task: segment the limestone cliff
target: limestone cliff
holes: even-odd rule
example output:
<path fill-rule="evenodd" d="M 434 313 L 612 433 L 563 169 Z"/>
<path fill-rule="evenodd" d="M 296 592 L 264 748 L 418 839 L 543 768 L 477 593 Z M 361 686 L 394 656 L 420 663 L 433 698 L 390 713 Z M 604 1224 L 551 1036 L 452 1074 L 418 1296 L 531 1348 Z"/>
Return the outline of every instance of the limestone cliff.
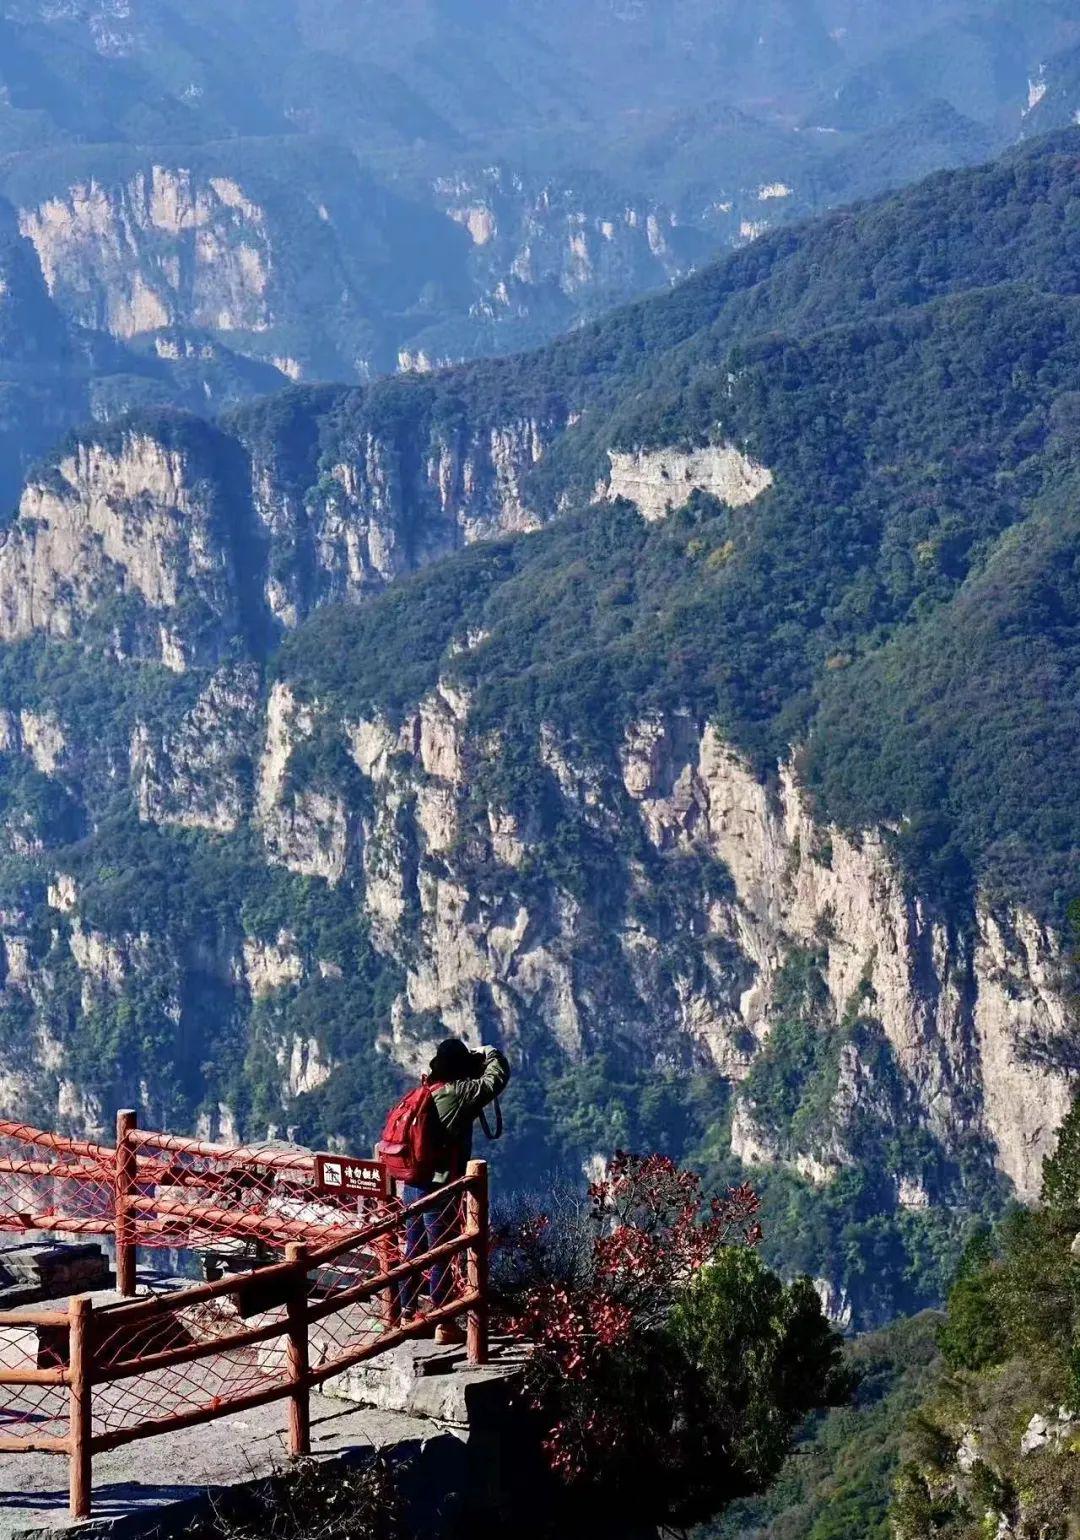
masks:
<path fill-rule="evenodd" d="M 674 281 L 702 261 L 715 244 L 736 238 L 737 222 L 727 229 L 731 214 L 713 207 L 703 217 L 683 216 L 659 200 L 629 199 L 617 189 L 576 183 L 573 179 L 546 180 L 497 164 L 478 172 L 439 177 L 432 188 L 436 205 L 468 236 L 467 267 L 475 295 L 470 308 L 471 327 L 482 336 L 504 339 L 502 345 L 536 340 L 551 329 L 597 309 L 617 295 L 627 295 Z M 418 337 L 402 359 L 402 367 L 419 367 L 432 354 L 461 348 L 463 332 L 460 323 L 432 327 Z"/>
<path fill-rule="evenodd" d="M 129 342 L 145 340 L 175 356 L 210 339 L 275 367 L 291 379 L 368 379 L 389 368 L 419 369 L 542 340 L 603 306 L 683 276 L 718 246 L 740 240 L 738 217 L 717 203 L 689 217 L 654 199 L 628 199 L 616 189 L 540 178 L 502 166 L 438 176 L 408 204 L 369 181 L 349 154 L 296 148 L 292 184 L 277 154 L 232 155 L 220 145 L 210 152 L 85 152 L 80 173 L 68 179 L 47 171 L 18 185 L 17 223 L 55 308 L 70 324 Z M 757 208 L 756 194 L 747 188 L 738 207 Z"/>
<path fill-rule="evenodd" d="M 224 351 L 278 371 L 277 379 L 328 378 L 364 379 L 391 361 L 390 345 L 368 319 L 371 301 L 349 216 L 340 223 L 335 214 L 371 194 L 351 157 L 326 149 L 307 158 L 286 198 L 276 183 L 289 174 L 279 151 L 233 155 L 226 146 L 209 152 L 195 145 L 188 154 L 110 148 L 86 149 L 68 175 L 47 164 L 15 189 L 18 227 L 54 308 L 70 326 L 132 345 L 132 353 L 185 362 Z M 261 388 L 273 388 L 272 372 Z"/>
<path fill-rule="evenodd" d="M 211 831 L 220 834 L 235 832 L 250 808 L 250 765 L 246 757 L 251 733 L 259 711 L 258 677 L 254 668 L 248 665 L 233 669 L 223 669 L 212 675 L 193 707 L 171 731 L 154 733 L 146 722 L 137 722 L 130 742 L 130 766 L 132 785 L 139 816 L 145 822 Z"/>
<path fill-rule="evenodd" d="M 647 714 L 629 727 L 612 759 L 596 759 L 545 727 L 535 745 L 538 799 L 498 791 L 503 737 L 473 728 L 471 695 L 449 677 L 401 714 L 344 718 L 281 677 L 264 690 L 253 667 L 208 670 L 193 702 L 171 724 L 138 715 L 125 749 L 87 743 L 75 723 L 43 710 L 4 716 L 0 754 L 21 757 L 50 784 L 77 798 L 103 756 L 113 788 L 124 773 L 141 827 L 209 843 L 176 846 L 172 859 L 209 861 L 204 879 L 141 870 L 131 908 L 102 908 L 100 880 L 54 866 L 47 837 L 22 848 L 49 877 L 44 903 L 0 912 L 0 1108 L 97 1129 L 117 1096 L 134 1097 L 152 1119 L 257 1136 L 299 1123 L 324 1140 L 350 1074 L 370 1084 L 374 1060 L 415 1072 L 437 1031 L 503 1041 L 518 1063 L 574 1075 L 601 1061 L 629 1079 L 702 1078 L 713 1090 L 730 1154 L 748 1168 L 781 1168 L 821 1192 L 878 1150 L 897 1214 L 964 1202 L 952 1168 L 972 1159 L 1027 1199 L 1037 1194 L 1040 1165 L 1070 1099 L 1066 1074 L 1035 1062 L 1031 1046 L 1059 1035 L 1065 1020 L 1060 941 L 1029 915 L 980 900 L 966 929 L 947 923 L 900 878 L 886 829 L 855 836 L 818 823 L 790 764 L 766 788 L 712 726 L 679 712 Z M 792 964 L 814 979 L 821 998 L 811 1029 L 830 1045 L 813 1115 L 782 1123 L 762 1097 L 773 1034 L 789 1021 Z M 821 1258 L 814 1270 L 839 1319 L 874 1319 L 865 1295 Z M 595 870 L 565 864 L 569 829 Z M 361 1037 L 356 1012 L 370 1009 L 372 987 L 382 1002 Z M 178 906 L 188 890 L 197 907 L 185 916 Z"/>
<path fill-rule="evenodd" d="M 105 186 L 93 177 L 20 212 L 20 230 L 33 243 L 51 296 L 81 325 L 126 339 L 182 322 L 187 326 L 224 332 L 264 332 L 273 318 L 268 292 L 271 260 L 265 213 L 232 177 L 198 177 L 186 168 L 154 164 L 119 185 Z"/>
<path fill-rule="evenodd" d="M 477 540 L 539 527 L 544 512 L 529 504 L 526 480 L 566 418 L 551 412 L 452 427 L 409 421 L 388 430 L 360 426 L 324 464 L 287 465 L 263 440 L 250 443 L 187 418 L 150 417 L 121 429 L 85 433 L 24 488 L 17 519 L 0 539 L 0 639 L 11 641 L 39 632 L 64 637 L 78 634 L 104 606 L 120 598 L 139 608 L 138 644 L 117 629 L 117 652 L 136 650 L 180 671 L 195 661 L 215 661 L 237 635 L 257 644 L 260 629 L 294 626 L 322 602 L 369 597 L 391 581 Z"/>
<path fill-rule="evenodd" d="M 224 644 L 224 638 L 242 629 L 240 590 L 242 583 L 230 541 L 220 482 L 215 486 L 215 435 L 205 428 L 193 433 L 185 445 L 173 447 L 157 436 L 134 428 L 106 443 L 83 439 L 62 456 L 52 471 L 31 482 L 24 491 L 18 517 L 0 542 L 0 638 L 10 641 L 41 631 L 58 636 L 70 636 L 99 606 L 115 595 L 129 596 L 144 605 L 161 657 L 171 667 L 183 669 L 193 647 L 199 656 Z M 184 605 L 188 624 L 178 629 L 178 613 Z M 191 625 L 196 607 L 202 613 L 203 625 Z"/>
<path fill-rule="evenodd" d="M 567 819 L 603 847 L 612 875 L 602 895 L 560 876 L 538 809 L 482 792 L 504 752 L 499 735 L 472 733 L 469 695 L 448 679 L 399 719 L 342 720 L 280 679 L 266 694 L 252 665 L 222 664 L 232 642 L 268 620 L 290 627 L 328 598 L 358 599 L 473 540 L 537 526 L 527 480 L 568 413 L 442 424 L 375 426 L 365 404 L 319 462 L 313 442 L 290 458 L 258 434 L 131 429 L 78 443 L 25 491 L 19 517 L 0 543 L 0 636 L 9 641 L 40 631 L 65 638 L 98 624 L 119 596 L 139 611 L 110 621 L 113 655 L 147 654 L 175 671 L 202 670 L 197 696 L 172 723 L 139 719 L 113 755 L 125 759 L 132 804 L 143 824 L 233 836 L 250 830 L 270 866 L 353 892 L 376 952 L 400 973 L 401 987 L 383 1027 L 383 1049 L 405 1064 L 423 1050 L 412 1024 L 430 1013 L 469 1036 L 495 1030 L 510 1044 L 551 1043 L 569 1064 L 612 1050 L 640 1071 L 677 1065 L 741 1083 L 769 1041 L 786 962 L 795 952 L 814 958 L 834 1028 L 858 1015 L 874 1024 L 889 1073 L 853 1039 L 837 1045 L 827 1106 L 812 1129 L 779 1131 L 748 1090 L 734 1100 L 729 1144 L 745 1163 L 779 1162 L 821 1188 L 851 1163 L 859 1120 L 920 1131 L 940 1153 L 980 1140 L 1019 1195 L 1034 1195 L 1042 1158 L 1069 1099 L 1065 1076 L 1035 1067 L 1029 1046 L 1061 1037 L 1060 943 L 1028 914 L 979 901 L 966 929 L 946 922 L 904 884 L 890 854 L 890 830 L 853 835 L 818 826 L 790 765 L 769 791 L 709 725 L 678 713 L 646 716 L 627 731 L 615 760 L 595 763 L 545 728 L 532 752 Z M 766 493 L 773 472 L 722 440 L 706 449 L 612 453 L 607 495 L 635 500 L 647 520 L 661 518 L 698 487 L 737 508 Z M 21 757 L 77 801 L 97 751 L 53 711 L 25 708 L 0 718 L 0 752 Z M 217 971 L 230 990 L 245 977 L 255 998 L 315 975 L 324 959 L 298 951 L 287 967 L 267 963 L 271 936 L 233 935 Z M 900 1207 L 924 1206 L 935 1181 L 914 1156 L 893 1174 Z M 9 848 L 45 849 L 47 829 L 9 818 Z M 330 1075 L 335 1049 L 326 1042 L 294 1051 Z M 83 972 L 90 954 L 80 941 L 71 954 Z M 277 1045 L 274 1062 L 292 1063 L 294 1047 Z"/>
<path fill-rule="evenodd" d="M 662 449 L 653 451 L 609 452 L 610 473 L 604 493 L 610 498 L 623 497 L 637 505 L 644 518 L 651 522 L 663 518 L 674 509 L 684 506 L 694 490 L 708 493 L 731 507 L 740 507 L 753 501 L 773 483 L 772 471 L 756 462 L 733 445 L 718 443 L 694 450 Z"/>
<path fill-rule="evenodd" d="M 540 511 L 527 506 L 524 481 L 565 420 L 530 416 L 484 426 L 465 426 L 455 431 L 435 428 L 426 444 L 407 433 L 392 436 L 364 430 L 347 445 L 348 454 L 326 468 L 319 500 L 310 520 L 309 538 L 323 596 L 357 599 L 377 590 L 388 582 L 476 540 L 537 528 L 542 521 Z"/>
<path fill-rule="evenodd" d="M 888 851 L 886 831 L 857 838 L 817 824 L 789 767 L 770 794 L 712 728 L 679 716 L 646 718 L 628 732 L 616 767 L 582 761 L 547 733 L 540 752 L 562 798 L 587 825 L 641 835 L 641 854 L 627 863 L 623 909 L 598 939 L 596 905 L 551 879 L 537 888 L 522 875 L 540 836 L 527 810 L 477 802 L 471 784 L 499 746 L 469 738 L 467 697 L 446 683 L 400 723 L 379 719 L 346 724 L 348 751 L 371 791 L 352 835 L 346 808 L 322 792 L 279 795 L 291 746 L 315 730 L 310 708 L 300 710 L 283 686 L 272 695 L 259 806 L 271 859 L 338 881 L 352 868 L 377 946 L 400 962 L 405 980 L 396 1020 L 432 1010 L 455 1031 L 475 1036 L 493 1026 L 513 1045 L 542 1034 L 572 1060 L 614 1045 L 641 1065 L 703 1066 L 739 1082 L 771 1034 L 779 971 L 794 949 L 814 953 L 837 1024 L 860 999 L 882 1033 L 900 1086 L 887 1093 L 852 1042 L 843 1049 L 830 1115 L 809 1147 L 782 1156 L 756 1123 L 753 1100 L 736 1100 L 733 1151 L 752 1164 L 783 1158 L 812 1182 L 827 1183 L 847 1160 L 845 1135 L 855 1109 L 912 1123 L 949 1151 L 971 1138 L 983 1139 L 1018 1195 L 1036 1195 L 1041 1161 L 1070 1100 L 1067 1078 L 1031 1064 L 1025 1049 L 1063 1027 L 1059 941 L 1027 915 L 978 906 L 970 934 L 959 935 L 906 888 Z M 925 1206 L 927 1174 L 917 1164 L 895 1174 L 901 1206 Z M 408 1061 L 411 1041 L 390 1030 L 386 1047 Z M 673 886 L 667 874 L 681 863 L 694 874 Z"/>
<path fill-rule="evenodd" d="M 545 183 L 538 185 L 504 168 L 493 166 L 480 175 L 443 178 L 435 183 L 435 195 L 450 219 L 464 228 L 472 244 L 474 267 L 488 278 L 488 304 L 508 307 L 531 286 L 555 285 L 567 296 L 592 288 L 608 292 L 625 286 L 670 280 L 685 270 L 696 232 L 685 230 L 673 210 L 657 204 L 637 206 L 611 196 L 587 206 L 581 192 L 572 186 Z"/>

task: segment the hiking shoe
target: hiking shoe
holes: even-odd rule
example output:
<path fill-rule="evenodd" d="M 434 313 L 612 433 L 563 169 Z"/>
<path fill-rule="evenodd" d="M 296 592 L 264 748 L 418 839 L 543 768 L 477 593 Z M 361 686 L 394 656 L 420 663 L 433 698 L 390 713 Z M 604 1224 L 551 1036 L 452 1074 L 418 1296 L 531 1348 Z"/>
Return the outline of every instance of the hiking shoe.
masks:
<path fill-rule="evenodd" d="M 435 1332 L 435 1344 L 442 1346 L 460 1346 L 465 1344 L 467 1340 L 466 1332 L 455 1322 L 447 1321 L 438 1325 Z"/>

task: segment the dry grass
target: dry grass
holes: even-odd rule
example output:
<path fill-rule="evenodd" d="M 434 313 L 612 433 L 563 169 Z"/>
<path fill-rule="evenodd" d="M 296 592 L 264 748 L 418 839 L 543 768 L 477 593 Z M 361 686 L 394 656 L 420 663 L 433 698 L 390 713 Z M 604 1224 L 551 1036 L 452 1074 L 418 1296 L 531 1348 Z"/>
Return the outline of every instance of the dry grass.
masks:
<path fill-rule="evenodd" d="M 362 1465 L 343 1469 L 312 1459 L 296 1461 L 252 1494 L 242 1508 L 234 1502 L 215 1505 L 211 1516 L 194 1524 L 184 1540 L 410 1540 L 404 1524 L 402 1504 L 393 1472 L 385 1459 L 376 1456 Z"/>

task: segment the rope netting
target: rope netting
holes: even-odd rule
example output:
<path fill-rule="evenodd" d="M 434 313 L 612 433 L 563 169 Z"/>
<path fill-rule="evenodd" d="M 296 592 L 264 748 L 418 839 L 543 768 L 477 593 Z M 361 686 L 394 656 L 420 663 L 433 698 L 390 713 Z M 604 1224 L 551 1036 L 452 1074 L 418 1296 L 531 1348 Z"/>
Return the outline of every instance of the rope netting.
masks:
<path fill-rule="evenodd" d="M 468 1294 L 464 1249 L 467 1229 L 462 1192 L 456 1188 L 420 1213 L 408 1213 L 360 1249 L 322 1263 L 316 1258 L 309 1285 L 309 1348 L 311 1367 L 321 1373 L 331 1373 L 334 1365 L 365 1347 L 375 1347 L 380 1337 L 400 1324 L 461 1307 Z M 389 1276 L 394 1280 L 372 1295 L 367 1287 L 373 1276 Z M 405 1271 L 409 1257 L 425 1263 L 412 1272 Z"/>
<path fill-rule="evenodd" d="M 401 1203 L 372 1196 L 346 1198 L 319 1192 L 315 1185 L 315 1163 L 311 1154 L 285 1150 L 273 1144 L 226 1147 L 140 1130 L 133 1135 L 136 1151 L 133 1197 L 129 1200 L 135 1240 L 142 1247 L 241 1249 L 245 1244 L 279 1251 L 290 1242 L 317 1244 L 344 1240 L 369 1224 L 400 1213 Z"/>
<path fill-rule="evenodd" d="M 12 1122 L 0 1122 L 0 1231 L 61 1230 L 65 1233 L 112 1233 L 114 1222 L 116 1150 L 86 1141 L 73 1139 Z"/>
<path fill-rule="evenodd" d="M 65 1440 L 68 1434 L 68 1392 L 63 1382 L 69 1355 L 68 1321 L 61 1312 L 27 1312 L 18 1319 L 11 1315 L 0 1316 L 0 1375 L 18 1377 L 24 1383 L 3 1383 L 0 1387 L 0 1438 L 24 1440 L 39 1445 Z M 33 1376 L 41 1377 L 35 1384 Z"/>
<path fill-rule="evenodd" d="M 325 1257 L 278 1265 L 213 1284 L 108 1309 L 95 1314 L 93 1436 L 105 1445 L 187 1418 L 233 1409 L 286 1388 L 289 1382 L 290 1302 L 302 1302 L 308 1375 L 319 1382 L 376 1353 L 403 1325 L 434 1314 L 437 1318 L 466 1307 L 470 1299 L 463 1252 L 468 1240 L 460 1190 L 413 1219 L 400 1213 L 367 1225 L 367 1233 Z"/>
<path fill-rule="evenodd" d="M 173 1135 L 135 1130 L 125 1190 L 131 1240 L 145 1248 L 242 1250 L 245 1245 L 279 1251 L 292 1240 L 313 1245 L 342 1240 L 371 1223 L 401 1211 L 397 1200 L 330 1195 L 317 1191 L 313 1155 L 275 1145 L 219 1146 Z M 0 1122 L 0 1232 L 50 1231 L 68 1234 L 115 1234 L 119 1158 L 115 1148 L 70 1138 L 12 1122 Z"/>
<path fill-rule="evenodd" d="M 196 1413 L 230 1409 L 253 1395 L 272 1390 L 285 1381 L 287 1308 L 283 1302 L 246 1316 L 238 1308 L 237 1295 L 231 1293 L 209 1300 L 187 1304 L 181 1294 L 169 1300 L 159 1299 L 161 1309 L 141 1317 L 122 1307 L 99 1314 L 94 1349 L 94 1376 L 98 1381 L 91 1396 L 93 1437 L 117 1436 Z"/>
<path fill-rule="evenodd" d="M 226 1276 L 209 1284 L 160 1283 L 159 1291 L 90 1311 L 91 1437 L 99 1448 L 278 1396 L 295 1383 L 297 1331 L 302 1332 L 305 1381 L 316 1384 L 421 1327 L 425 1318 L 444 1319 L 472 1304 L 465 1251 L 474 1237 L 466 1210 L 467 1178 L 407 1210 L 397 1198 L 331 1196 L 318 1188 L 315 1157 L 280 1145 L 229 1147 L 134 1129 L 118 1150 L 10 1123 L 0 1123 L 0 1231 L 115 1235 L 119 1227 L 126 1245 L 220 1253 L 236 1257 Z M 0 1313 L 0 1443 L 53 1448 L 68 1436 L 69 1321 L 60 1310 L 32 1309 Z"/>
<path fill-rule="evenodd" d="M 94 1355 L 97 1383 L 92 1404 L 95 1438 L 121 1438 L 127 1432 L 213 1409 L 227 1409 L 286 1385 L 288 1380 L 288 1295 L 295 1291 L 288 1267 L 274 1267 L 229 1282 L 226 1290 L 207 1298 L 161 1295 L 151 1302 L 100 1313 Z M 446 1238 L 440 1244 L 466 1243 L 460 1194 L 455 1194 L 431 1214 L 410 1245 L 418 1274 L 394 1280 L 390 1269 L 401 1269 L 408 1243 L 402 1223 L 311 1268 L 302 1294 L 307 1300 L 305 1334 L 311 1377 L 323 1380 L 374 1353 L 402 1323 L 439 1311 L 450 1312 L 468 1302 L 464 1262 L 459 1254 L 432 1269 L 424 1266 L 434 1233 Z"/>

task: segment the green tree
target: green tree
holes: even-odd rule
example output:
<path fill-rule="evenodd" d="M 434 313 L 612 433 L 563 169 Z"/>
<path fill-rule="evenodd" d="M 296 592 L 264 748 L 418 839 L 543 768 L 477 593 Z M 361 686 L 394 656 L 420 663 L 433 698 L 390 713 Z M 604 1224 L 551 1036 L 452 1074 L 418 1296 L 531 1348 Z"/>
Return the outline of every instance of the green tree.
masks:
<path fill-rule="evenodd" d="M 785 1285 L 752 1250 L 730 1246 L 696 1277 L 672 1312 L 667 1332 L 683 1366 L 683 1489 L 676 1503 L 682 1520 L 705 1519 L 732 1500 L 763 1490 L 778 1472 L 791 1449 L 794 1433 L 810 1410 L 847 1401 L 854 1387 L 852 1377 L 841 1365 L 841 1341 L 824 1316 L 816 1293 L 806 1277 Z"/>
<path fill-rule="evenodd" d="M 938 1334 L 939 1344 L 947 1363 L 952 1367 L 977 1370 L 989 1364 L 999 1362 L 1006 1356 L 1008 1343 L 996 1287 L 997 1279 L 993 1267 L 996 1251 L 989 1226 L 980 1226 L 970 1239 L 961 1259 L 948 1300 L 948 1312 Z"/>
<path fill-rule="evenodd" d="M 1080 1206 L 1080 1098 L 1076 1099 L 1059 1130 L 1055 1152 L 1043 1164 L 1042 1198 L 1047 1207 L 1064 1216 L 1071 1216 Z"/>

